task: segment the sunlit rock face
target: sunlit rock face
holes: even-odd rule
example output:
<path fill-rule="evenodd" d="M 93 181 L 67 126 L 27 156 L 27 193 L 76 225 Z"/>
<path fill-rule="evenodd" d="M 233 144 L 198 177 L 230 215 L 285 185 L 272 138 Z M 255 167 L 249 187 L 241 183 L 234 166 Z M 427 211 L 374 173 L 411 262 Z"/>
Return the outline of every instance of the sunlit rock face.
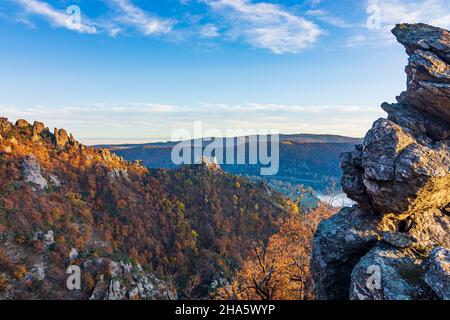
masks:
<path fill-rule="evenodd" d="M 450 289 L 448 250 L 450 246 L 450 220 L 449 216 L 450 188 L 450 31 L 423 24 L 400 24 L 393 29 L 393 33 L 404 46 L 409 57 L 407 69 L 407 90 L 400 95 L 396 104 L 383 103 L 382 107 L 388 114 L 387 119 L 378 119 L 366 135 L 363 145 L 356 146 L 355 150 L 341 155 L 341 164 L 343 171 L 342 186 L 347 195 L 358 204 L 349 212 L 347 207 L 336 216 L 320 224 L 315 236 L 312 260 L 312 274 L 315 284 L 316 294 L 319 299 L 445 299 Z M 367 235 L 371 237 L 347 236 L 353 234 Z"/>

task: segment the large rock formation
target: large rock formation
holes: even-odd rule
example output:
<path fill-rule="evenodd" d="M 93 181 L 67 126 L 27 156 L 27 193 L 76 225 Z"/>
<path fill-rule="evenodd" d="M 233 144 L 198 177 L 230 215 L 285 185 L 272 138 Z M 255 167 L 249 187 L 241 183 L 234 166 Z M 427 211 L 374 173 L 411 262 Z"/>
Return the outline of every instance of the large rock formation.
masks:
<path fill-rule="evenodd" d="M 357 203 L 353 208 L 345 208 L 335 216 L 320 224 L 315 235 L 311 267 L 318 299 L 449 299 L 450 285 L 450 219 L 449 215 L 450 199 L 450 31 L 422 24 L 401 24 L 394 28 L 393 33 L 409 55 L 407 90 L 398 97 L 396 104 L 383 104 L 382 108 L 388 113 L 388 119 L 378 119 L 365 137 L 363 145 L 356 146 L 355 150 L 342 155 L 341 164 L 343 171 L 342 186 L 347 195 Z"/>

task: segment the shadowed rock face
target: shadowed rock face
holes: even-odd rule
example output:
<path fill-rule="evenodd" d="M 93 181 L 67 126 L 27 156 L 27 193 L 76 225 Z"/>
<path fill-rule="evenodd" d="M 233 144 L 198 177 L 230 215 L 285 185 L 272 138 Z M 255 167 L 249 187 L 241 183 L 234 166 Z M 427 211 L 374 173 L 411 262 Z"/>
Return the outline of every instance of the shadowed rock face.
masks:
<path fill-rule="evenodd" d="M 313 242 L 314 249 L 311 266 L 312 273 L 316 275 L 320 275 L 320 281 L 315 282 L 317 298 L 322 299 L 342 299 L 342 291 L 348 292 L 350 281 L 350 275 L 354 266 L 358 261 L 360 257 L 367 253 L 378 241 L 379 237 L 376 231 L 377 225 L 377 221 L 372 216 L 361 210 L 357 206 L 352 208 L 345 208 L 340 212 L 331 218 L 321 223 Z"/>
<path fill-rule="evenodd" d="M 444 299 L 450 290 L 450 282 L 447 262 L 450 245 L 450 220 L 448 212 L 450 198 L 450 33 L 445 30 L 422 24 L 401 24 L 394 28 L 393 33 L 404 46 L 410 58 L 406 71 L 408 77 L 407 90 L 398 97 L 398 104 L 383 104 L 382 108 L 388 113 L 388 119 L 378 119 L 367 134 L 362 145 L 356 146 L 355 150 L 341 155 L 341 166 L 343 170 L 342 186 L 347 195 L 358 204 L 351 209 L 346 208 L 330 219 L 321 223 L 315 235 L 312 259 L 312 273 L 318 299 Z M 376 286 L 369 285 L 375 276 L 379 278 Z M 430 279 L 435 279 L 440 283 L 434 285 Z"/>
<path fill-rule="evenodd" d="M 450 300 L 450 250 L 444 248 L 438 247 L 431 253 L 429 261 L 429 265 L 427 271 L 425 275 L 425 279 L 426 283 L 430 286 L 439 297 L 444 300 Z"/>

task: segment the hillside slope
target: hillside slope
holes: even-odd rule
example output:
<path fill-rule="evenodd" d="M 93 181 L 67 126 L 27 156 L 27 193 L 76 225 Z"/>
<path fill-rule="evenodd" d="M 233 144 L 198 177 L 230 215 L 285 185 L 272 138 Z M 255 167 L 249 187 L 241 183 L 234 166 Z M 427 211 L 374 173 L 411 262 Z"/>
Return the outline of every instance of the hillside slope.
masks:
<path fill-rule="evenodd" d="M 41 123 L 36 122 L 32 125 L 21 119 L 14 125 L 1 117 L 0 122 L 0 298 L 109 299 L 173 299 L 177 297 L 207 297 L 209 292 L 232 274 L 234 270 L 247 254 L 253 241 L 266 241 L 275 231 L 276 220 L 288 215 L 293 205 L 275 192 L 269 192 L 266 186 L 249 182 L 242 178 L 232 176 L 213 166 L 201 165 L 170 170 L 151 170 L 138 163 L 130 163 L 103 149 L 86 148 L 63 130 L 54 130 L 53 134 Z M 67 269 L 70 265 L 80 266 L 81 270 L 81 290 L 66 289 Z"/>

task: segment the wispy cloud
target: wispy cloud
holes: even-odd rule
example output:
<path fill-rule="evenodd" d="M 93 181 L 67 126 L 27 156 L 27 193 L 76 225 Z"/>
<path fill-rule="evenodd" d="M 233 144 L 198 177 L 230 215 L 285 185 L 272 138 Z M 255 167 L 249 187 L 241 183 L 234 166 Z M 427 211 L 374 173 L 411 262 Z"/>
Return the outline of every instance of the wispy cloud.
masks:
<path fill-rule="evenodd" d="M 47 20 L 56 27 L 60 27 L 65 28 L 76 31 L 82 33 L 93 34 L 97 33 L 96 27 L 92 24 L 83 20 L 79 23 L 69 23 L 70 18 L 71 16 L 63 11 L 57 10 L 49 4 L 45 2 L 36 0 L 13 0 L 18 3 L 23 7 L 25 11 L 31 14 L 39 15 Z M 29 20 L 24 19 L 27 23 L 30 23 Z"/>
<path fill-rule="evenodd" d="M 262 2 L 254 3 L 249 0 L 204 0 L 207 5 L 216 13 L 223 18 L 229 29 L 228 35 L 232 38 L 242 38 L 255 47 L 268 49 L 277 54 L 288 53 L 297 53 L 310 46 L 314 45 L 322 32 L 320 28 L 315 24 L 302 17 L 292 13 L 278 5 Z"/>
<path fill-rule="evenodd" d="M 76 24 L 68 23 L 70 15 L 65 12 L 65 8 L 57 9 L 44 0 L 10 0 L 21 5 L 25 13 L 17 13 L 23 22 L 30 26 L 34 22 L 27 17 L 34 15 L 43 17 L 53 25 L 57 27 L 70 29 L 81 33 L 92 34 L 105 34 L 114 37 L 124 33 L 129 34 L 135 32 L 147 36 L 164 34 L 168 40 L 197 42 L 226 40 L 230 41 L 243 40 L 254 47 L 267 49 L 277 54 L 290 53 L 297 53 L 308 47 L 313 46 L 321 35 L 323 31 L 315 23 L 292 11 L 279 5 L 266 2 L 252 2 L 252 0 L 208 0 L 180 1 L 184 7 L 203 5 L 203 13 L 191 15 L 186 11 L 184 15 L 171 17 L 161 17 L 154 13 L 137 5 L 131 0 L 103 0 L 110 10 L 95 18 L 88 17 L 84 12 L 80 23 Z M 319 19 L 324 19 L 326 14 L 323 10 L 312 13 Z M 343 21 L 333 17 L 329 23 L 343 26 Z M 198 21 L 192 22 L 189 18 L 199 14 Z M 210 14 L 217 18 L 212 22 Z"/>
<path fill-rule="evenodd" d="M 329 12 L 323 9 L 312 9 L 307 11 L 304 13 L 308 16 L 314 17 L 321 21 L 333 26 L 341 28 L 349 28 L 353 25 L 347 22 L 342 18 L 337 16 L 336 16 Z"/>
<path fill-rule="evenodd" d="M 109 2 L 119 14 L 115 16 L 114 20 L 120 24 L 127 26 L 135 27 L 140 32 L 145 35 L 162 34 L 171 32 L 175 21 L 172 19 L 166 19 L 160 18 L 155 15 L 145 11 L 132 3 L 130 0 L 108 0 L 108 4 Z"/>
<path fill-rule="evenodd" d="M 219 103 L 209 103 L 203 102 L 198 105 L 204 108 L 212 110 L 216 110 L 218 109 L 230 111 L 259 111 L 276 112 L 309 113 L 333 112 L 344 113 L 379 113 L 379 108 L 347 105 L 342 106 L 340 105 L 321 105 L 317 106 L 311 105 L 312 106 L 295 105 L 273 104 L 250 103 L 234 105 Z"/>
<path fill-rule="evenodd" d="M 114 37 L 124 34 L 130 35 L 137 34 L 148 36 L 164 35 L 165 40 L 186 43 L 196 46 L 210 47 L 225 41 L 242 41 L 253 47 L 268 50 L 276 54 L 295 53 L 301 52 L 306 48 L 314 46 L 322 36 L 335 36 L 340 37 L 344 34 L 348 46 L 393 44 L 395 40 L 390 31 L 395 24 L 402 22 L 422 22 L 450 29 L 450 0 L 361 0 L 349 8 L 349 16 L 342 16 L 342 8 L 338 8 L 327 1 L 315 0 L 307 0 L 291 7 L 281 5 L 282 1 L 273 2 L 268 0 L 182 0 L 173 3 L 180 6 L 180 10 L 166 11 L 167 17 L 162 13 L 157 14 L 152 8 L 152 2 L 129 0 L 100 0 L 106 4 L 104 11 L 93 17 L 89 17 L 89 0 L 73 2 L 82 5 L 82 18 L 80 23 L 68 23 L 70 16 L 62 5 L 57 6 L 52 0 L 9 0 L 9 2 L 19 4 L 21 9 L 5 17 L 5 13 L 0 13 L 0 18 L 22 23 L 30 28 L 37 26 L 33 17 L 40 16 L 56 27 L 63 28 L 86 34 L 104 34 Z M 379 28 L 371 29 L 367 28 L 366 21 L 371 14 L 365 10 L 371 7 L 379 8 L 380 15 Z M 71 2 L 61 1 L 67 5 Z"/>
<path fill-rule="evenodd" d="M 38 120 L 43 121 L 49 126 L 65 127 L 78 137 L 121 139 L 127 137 L 130 141 L 146 137 L 150 140 L 160 137 L 170 137 L 173 130 L 180 128 L 190 128 L 194 121 L 203 121 L 205 127 L 222 130 L 231 129 L 277 129 L 284 133 L 325 133 L 361 136 L 370 128 L 372 122 L 383 114 L 381 108 L 357 106 L 336 106 L 328 105 L 310 106 L 252 103 L 239 104 L 213 103 L 206 102 L 190 106 L 152 103 L 97 103 L 89 105 L 53 107 L 41 106 L 24 108 L 1 106 L 2 114 L 13 120 L 24 118 L 30 121 Z M 86 139 L 87 144 L 91 140 Z"/>
<path fill-rule="evenodd" d="M 41 16 L 54 26 L 88 34 L 107 34 L 114 37 L 128 29 L 133 28 L 143 35 L 151 35 L 168 33 L 172 31 L 172 28 L 175 23 L 174 19 L 166 19 L 160 18 L 153 14 L 143 10 L 135 5 L 129 0 L 105 0 L 112 8 L 112 12 L 108 12 L 107 17 L 102 17 L 95 19 L 91 19 L 84 14 L 79 23 L 70 23 L 71 15 L 65 12 L 66 8 L 62 9 L 56 9 L 47 2 L 39 0 L 12 0 L 20 5 L 25 11 L 17 14 L 16 21 L 32 26 L 32 21 L 26 17 L 32 15 Z"/>
<path fill-rule="evenodd" d="M 379 14 L 379 28 L 368 29 L 365 23 L 361 25 L 359 32 L 351 36 L 348 43 L 349 46 L 373 44 L 371 45 L 390 44 L 395 43 L 395 40 L 391 33 L 391 29 L 398 23 L 425 23 L 448 29 L 450 28 L 450 4 L 449 0 L 366 0 L 366 8 L 376 8 Z"/>
<path fill-rule="evenodd" d="M 445 28 L 450 28 L 450 4 L 448 0 L 417 0 L 413 1 L 401 0 L 369 0 L 368 5 L 379 5 L 381 9 L 381 20 L 382 26 L 390 27 L 398 23 L 404 22 L 407 23 L 416 23 L 420 22 L 427 23 Z"/>
<path fill-rule="evenodd" d="M 209 38 L 214 38 L 220 36 L 220 34 L 217 26 L 211 23 L 209 23 L 204 25 L 199 28 L 199 34 L 204 37 Z"/>

